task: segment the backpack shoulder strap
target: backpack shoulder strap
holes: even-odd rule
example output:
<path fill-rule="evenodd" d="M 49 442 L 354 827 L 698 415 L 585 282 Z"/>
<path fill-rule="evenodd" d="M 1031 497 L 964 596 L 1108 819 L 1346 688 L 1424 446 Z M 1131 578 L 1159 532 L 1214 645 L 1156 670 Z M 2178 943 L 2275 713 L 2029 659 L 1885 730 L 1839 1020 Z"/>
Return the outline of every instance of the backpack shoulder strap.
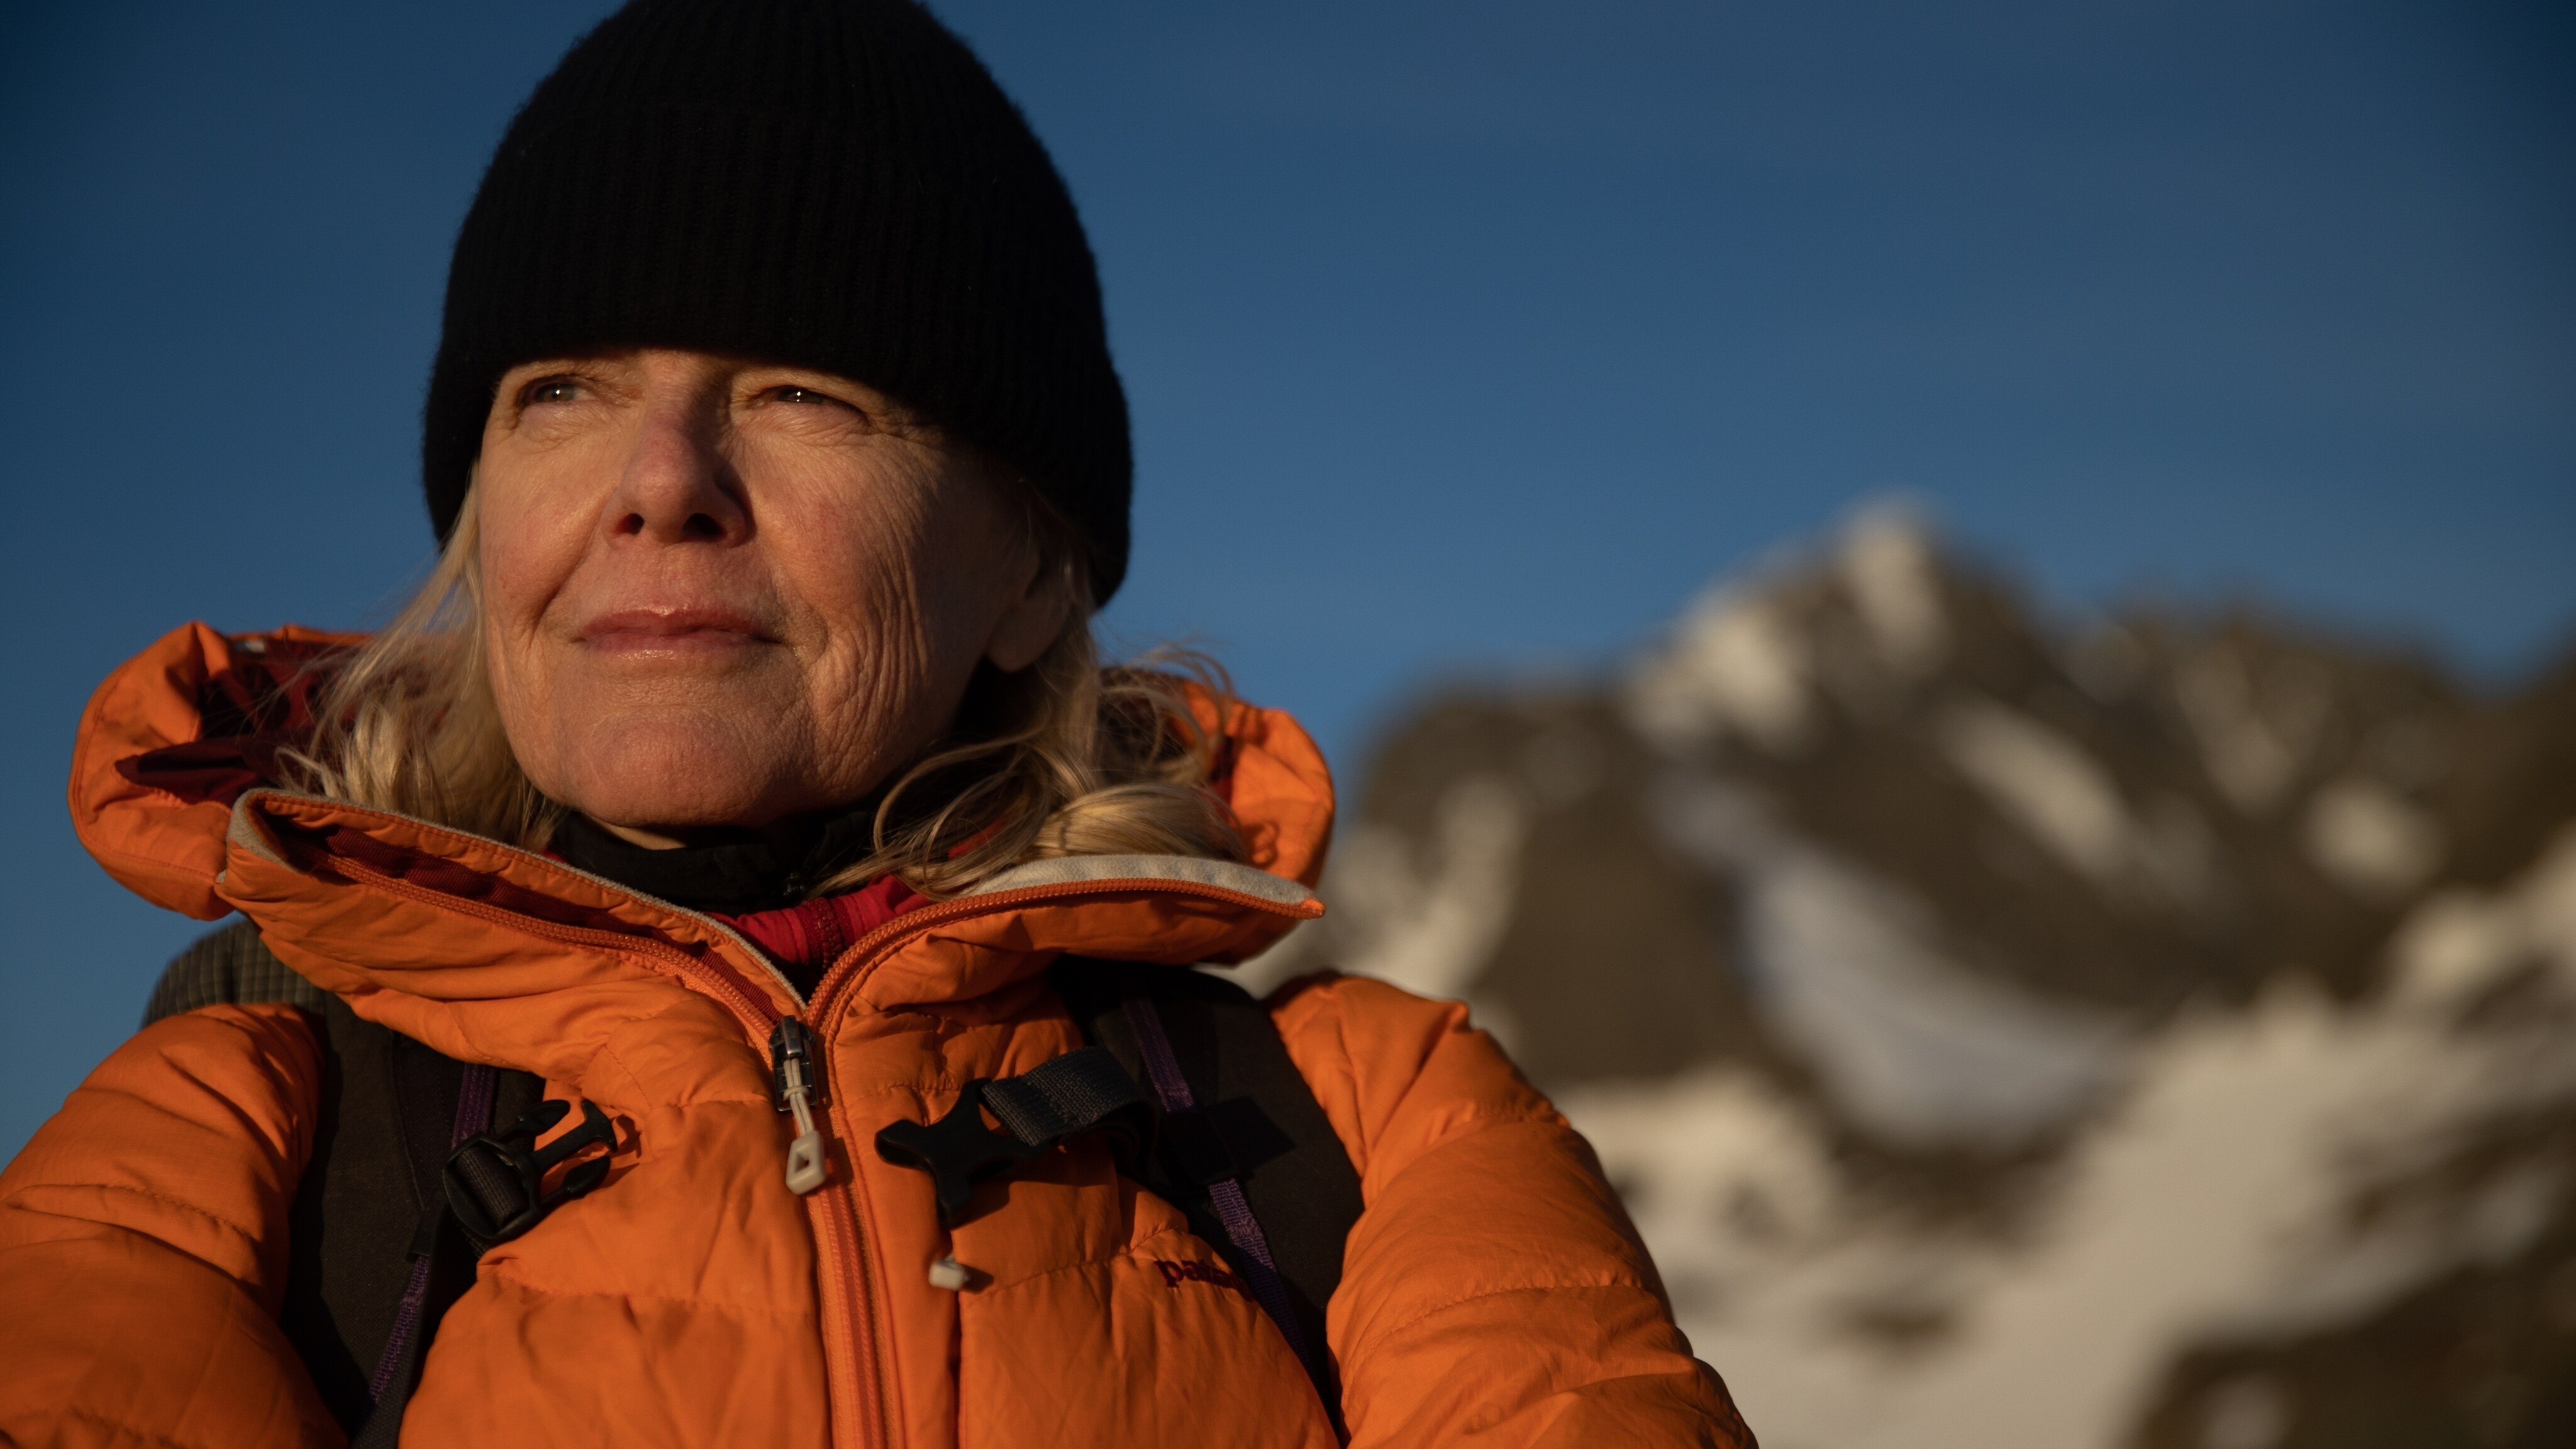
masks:
<path fill-rule="evenodd" d="M 303 978 L 266 949 L 253 922 L 243 918 L 201 937 L 168 963 L 148 998 L 142 1024 L 147 1026 L 167 1016 L 216 1004 L 290 1003 L 318 1016 L 332 995 Z"/>
<path fill-rule="evenodd" d="M 288 1270 L 279 1327 L 304 1362 L 324 1403 L 347 1431 L 356 1436 L 377 1410 L 376 1380 L 412 1286 L 414 1239 L 425 1216 L 444 1201 L 439 1174 L 450 1152 L 468 1067 L 412 1039 L 356 1016 L 339 997 L 308 982 L 266 949 L 252 923 L 240 920 L 198 940 L 169 964 L 152 993 L 145 1021 L 209 1005 L 287 1002 L 306 1010 L 313 1022 L 324 1066 L 313 1150 L 289 1213 Z M 423 1345 L 442 1311 L 473 1280 L 470 1252 L 460 1264 L 443 1263 L 418 1304 L 414 1336 Z M 488 1121 L 512 1122 L 542 1095 L 542 1083 L 528 1073 L 495 1073 Z M 405 1356 L 416 1371 L 417 1350 Z"/>
<path fill-rule="evenodd" d="M 1137 1081 L 1157 1089 L 1161 1151 L 1138 1167 L 1145 1185 L 1181 1208 L 1200 1237 L 1218 1248 L 1237 1272 L 1255 1286 L 1275 1274 L 1296 1330 L 1290 1332 L 1328 1409 L 1339 1405 L 1337 1378 L 1325 1346 L 1324 1309 L 1340 1280 L 1345 1242 L 1362 1209 L 1359 1178 L 1339 1137 L 1288 1053 L 1265 1007 L 1240 987 L 1213 974 L 1170 967 L 1066 958 L 1052 968 L 1053 983 L 1088 1040 L 1109 1050 Z M 1189 1111 L 1175 1114 L 1168 1080 L 1175 1072 L 1185 1084 Z M 1238 1218 L 1245 1209 L 1252 1221 L 1249 1235 Z"/>

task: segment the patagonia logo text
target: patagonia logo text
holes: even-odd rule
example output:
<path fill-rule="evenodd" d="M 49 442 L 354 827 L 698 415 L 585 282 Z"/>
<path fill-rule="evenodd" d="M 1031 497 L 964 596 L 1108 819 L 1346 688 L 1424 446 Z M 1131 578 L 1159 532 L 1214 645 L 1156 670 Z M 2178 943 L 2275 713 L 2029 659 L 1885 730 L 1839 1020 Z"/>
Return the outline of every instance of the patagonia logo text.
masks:
<path fill-rule="evenodd" d="M 1199 1281 L 1240 1291 L 1243 1285 L 1237 1275 L 1225 1269 L 1193 1261 L 1158 1260 L 1152 1260 L 1169 1287 L 1177 1288 L 1183 1281 Z"/>

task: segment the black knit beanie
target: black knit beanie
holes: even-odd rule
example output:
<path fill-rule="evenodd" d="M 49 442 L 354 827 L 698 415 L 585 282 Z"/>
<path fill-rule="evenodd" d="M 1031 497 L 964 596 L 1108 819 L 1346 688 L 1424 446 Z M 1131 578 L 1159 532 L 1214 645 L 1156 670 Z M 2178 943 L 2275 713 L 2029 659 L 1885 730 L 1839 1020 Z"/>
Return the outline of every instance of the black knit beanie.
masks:
<path fill-rule="evenodd" d="M 664 345 L 814 367 L 867 383 L 1019 472 L 1077 527 L 1087 544 L 1095 598 L 1105 602 L 1126 570 L 1131 462 L 1125 398 L 1108 353 L 1095 267 L 1067 190 L 1024 119 L 965 45 L 909 0 L 635 0 L 578 42 L 517 115 L 485 176 L 456 244 L 424 419 L 423 487 L 442 542 L 457 519 L 500 375 L 521 361 L 608 348 Z"/>

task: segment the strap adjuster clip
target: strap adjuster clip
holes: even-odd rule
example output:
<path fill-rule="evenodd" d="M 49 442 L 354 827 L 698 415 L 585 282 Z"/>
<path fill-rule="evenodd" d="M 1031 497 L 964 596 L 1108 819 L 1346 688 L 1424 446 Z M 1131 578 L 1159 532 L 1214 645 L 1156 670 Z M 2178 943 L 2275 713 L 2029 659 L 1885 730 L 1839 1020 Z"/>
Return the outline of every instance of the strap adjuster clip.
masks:
<path fill-rule="evenodd" d="M 964 1217 L 974 1184 L 1086 1131 L 1105 1131 L 1118 1151 L 1132 1161 L 1146 1149 L 1152 1137 L 1151 1110 L 1144 1093 L 1106 1049 L 1088 1045 L 1058 1057 L 1014 1078 L 970 1080 L 949 1112 L 934 1122 L 895 1121 L 876 1134 L 878 1152 L 885 1161 L 931 1173 L 940 1224 L 952 1228 Z M 998 1130 L 983 1121 L 986 1110 L 1002 1125 Z"/>
<path fill-rule="evenodd" d="M 1040 1155 L 1050 1144 L 1031 1145 L 1006 1131 L 995 1130 L 984 1123 L 982 1098 L 992 1079 L 980 1078 L 968 1081 L 951 1110 L 935 1122 L 898 1121 L 883 1128 L 875 1138 L 879 1155 L 888 1162 L 927 1171 L 933 1178 L 937 1214 L 943 1227 L 954 1227 L 963 1216 L 975 1183 L 1007 1169 L 1014 1163 Z"/>
<path fill-rule="evenodd" d="M 587 1194 L 606 1180 L 615 1143 L 612 1123 L 596 1104 L 584 1101 L 582 1124 L 538 1150 L 534 1141 L 557 1125 L 571 1110 L 568 1101 L 544 1100 L 507 1130 L 473 1136 L 452 1153 L 441 1172 L 447 1203 L 477 1253 L 522 1235 L 562 1203 Z M 604 1149 L 598 1157 L 571 1168 L 551 1193 L 542 1190 L 546 1173 L 595 1144 Z"/>

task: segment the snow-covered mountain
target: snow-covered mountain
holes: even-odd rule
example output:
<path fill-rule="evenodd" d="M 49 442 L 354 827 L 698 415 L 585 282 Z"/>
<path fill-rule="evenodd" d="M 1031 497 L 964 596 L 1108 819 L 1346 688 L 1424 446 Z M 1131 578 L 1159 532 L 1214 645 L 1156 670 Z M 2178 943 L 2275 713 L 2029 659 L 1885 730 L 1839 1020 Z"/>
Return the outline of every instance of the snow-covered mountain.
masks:
<path fill-rule="evenodd" d="M 2146 614 L 2057 628 L 1896 512 L 1864 515 L 1818 552 L 1711 590 L 1653 651 L 1599 684 L 1452 692 L 1423 704 L 1373 760 L 1324 890 L 1334 910 L 1248 970 L 1264 982 L 1329 963 L 1467 1001 L 1595 1143 L 1649 1242 L 1695 1348 L 1725 1374 L 1768 1449 L 1878 1445 L 1925 1449 L 2576 1444 L 2576 664 L 2507 700 L 2466 693 L 2433 664 L 2257 618 Z"/>

